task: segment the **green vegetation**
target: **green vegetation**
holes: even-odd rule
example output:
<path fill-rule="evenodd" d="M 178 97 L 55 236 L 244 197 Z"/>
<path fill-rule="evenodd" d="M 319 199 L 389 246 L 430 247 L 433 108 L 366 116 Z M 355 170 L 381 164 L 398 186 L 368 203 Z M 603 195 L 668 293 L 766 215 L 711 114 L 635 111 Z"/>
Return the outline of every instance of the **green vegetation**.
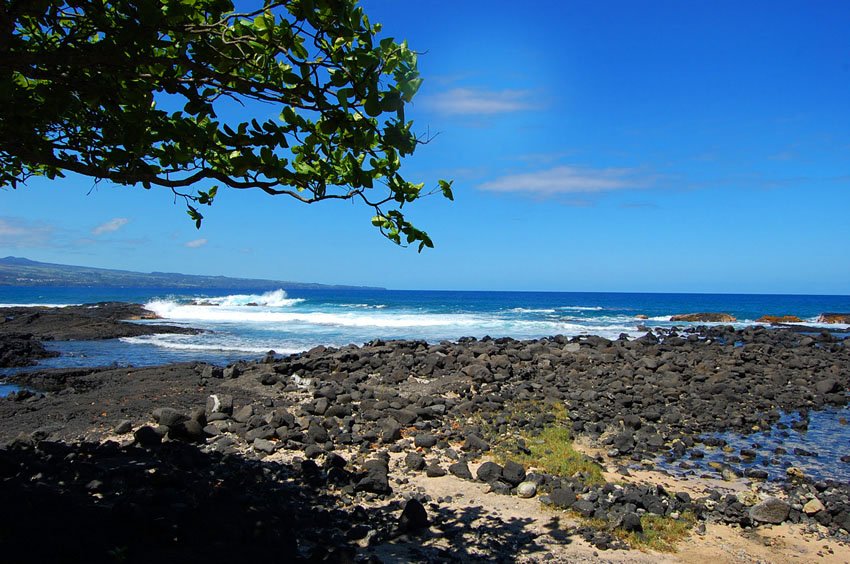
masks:
<path fill-rule="evenodd" d="M 643 532 L 628 532 L 621 529 L 615 529 L 611 531 L 616 537 L 624 541 L 632 548 L 642 550 L 651 550 L 659 552 L 675 552 L 677 544 L 689 536 L 691 530 L 696 522 L 696 518 L 691 512 L 687 512 L 675 519 L 668 516 L 661 516 L 653 514 L 645 514 L 640 517 Z M 598 530 L 609 530 L 611 525 L 607 521 L 599 519 L 589 519 L 581 518 L 576 514 L 584 524 Z"/>
<path fill-rule="evenodd" d="M 650 514 L 646 514 L 641 517 L 642 533 L 619 531 L 619 536 L 633 548 L 653 550 L 661 552 L 675 552 L 677 543 L 688 537 L 696 521 L 695 516 L 691 513 L 685 513 L 677 519 L 667 516 L 662 516 Z"/>
<path fill-rule="evenodd" d="M 488 439 L 496 446 L 494 454 L 501 462 L 511 459 L 528 467 L 533 467 L 550 474 L 561 476 L 573 476 L 579 474 L 587 484 L 604 484 L 601 467 L 593 460 L 575 449 L 567 425 L 569 421 L 567 409 L 562 402 L 516 402 L 508 409 L 494 417 L 479 416 L 479 422 Z M 542 424 L 542 430 L 536 433 L 528 431 L 532 421 Z M 540 424 L 533 427 L 540 428 Z"/>
<path fill-rule="evenodd" d="M 585 483 L 594 484 L 601 484 L 605 482 L 600 465 L 585 455 L 575 450 L 569 431 L 562 427 L 553 426 L 545 428 L 539 435 L 525 437 L 527 452 L 510 456 L 523 465 L 535 467 L 547 473 L 560 476 L 573 476 L 579 473 Z"/>
<path fill-rule="evenodd" d="M 433 192 L 452 200 L 451 182 L 441 181 L 430 191 L 401 177 L 401 162 L 425 141 L 415 134 L 404 110 L 421 85 L 416 54 L 404 41 L 378 37 L 382 25 L 372 22 L 354 0 L 258 0 L 239 2 L 238 13 L 232 0 L 119 0 L 107 2 L 75 2 L 64 0 L 1 0 L 0 15 L 0 187 L 17 187 L 36 175 L 54 179 L 69 172 L 117 184 L 167 189 L 185 201 L 189 215 L 199 228 L 203 217 L 198 207 L 212 204 L 220 188 L 260 190 L 271 195 L 285 195 L 307 204 L 331 199 L 359 201 L 371 210 L 372 224 L 397 245 L 418 244 L 419 249 L 433 246 L 430 237 L 407 221 L 401 207 Z"/>
<path fill-rule="evenodd" d="M 473 420 L 494 447 L 494 455 L 499 462 L 503 463 L 509 459 L 550 474 L 561 476 L 578 476 L 588 485 L 600 485 L 605 483 L 601 466 L 592 459 L 576 450 L 568 428 L 569 419 L 567 410 L 563 403 L 536 402 L 516 402 L 507 409 L 494 413 L 479 413 Z M 686 512 L 676 518 L 651 514 L 641 515 L 642 532 L 628 532 L 618 528 L 611 530 L 611 523 L 605 520 L 583 518 L 578 513 L 570 512 L 586 525 L 601 530 L 608 530 L 633 548 L 663 552 L 674 552 L 677 544 L 687 537 L 696 522 L 695 514 Z M 542 423 L 542 430 L 534 434 L 528 431 L 530 421 Z"/>

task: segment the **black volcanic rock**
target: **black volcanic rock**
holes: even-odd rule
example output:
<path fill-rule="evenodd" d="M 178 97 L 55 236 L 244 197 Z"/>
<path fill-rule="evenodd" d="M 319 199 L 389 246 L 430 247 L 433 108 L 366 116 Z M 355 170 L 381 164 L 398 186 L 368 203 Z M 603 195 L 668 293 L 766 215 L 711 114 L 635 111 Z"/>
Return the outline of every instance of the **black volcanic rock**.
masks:
<path fill-rule="evenodd" d="M 138 304 L 115 302 L 102 302 L 98 303 L 70 306 L 58 308 L 42 307 L 8 307 L 0 308 L 0 318 L 5 319 L 0 325 L 0 336 L 16 333 L 25 333 L 42 340 L 97 340 L 129 337 L 159 333 L 171 333 L 194 334 L 200 331 L 187 327 L 153 324 L 128 323 L 135 320 L 154 320 L 157 316 Z"/>
<path fill-rule="evenodd" d="M 47 358 L 58 356 L 58 352 L 46 350 L 40 341 L 34 337 L 31 333 L 13 333 L 0 334 L 0 368 L 11 367 L 22 367 L 35 365 L 37 360 Z M 0 331 L 4 329 L 4 324 L 0 323 Z"/>

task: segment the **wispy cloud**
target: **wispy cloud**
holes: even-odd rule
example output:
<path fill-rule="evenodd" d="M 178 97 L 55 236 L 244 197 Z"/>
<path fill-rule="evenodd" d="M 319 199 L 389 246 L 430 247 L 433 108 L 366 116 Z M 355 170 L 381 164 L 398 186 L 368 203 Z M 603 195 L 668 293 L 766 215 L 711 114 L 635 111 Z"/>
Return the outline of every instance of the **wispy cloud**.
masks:
<path fill-rule="evenodd" d="M 185 243 L 185 246 L 189 248 L 199 248 L 207 244 L 208 240 L 205 238 L 199 238 Z"/>
<path fill-rule="evenodd" d="M 55 231 L 54 227 L 40 222 L 35 222 L 21 218 L 11 217 L 0 217 L 0 246 L 11 248 L 23 248 L 44 246 L 48 245 Z"/>
<path fill-rule="evenodd" d="M 120 229 L 130 221 L 126 218 L 114 218 L 96 227 L 92 230 L 92 234 L 97 236 L 106 233 L 114 232 Z"/>
<path fill-rule="evenodd" d="M 443 114 L 468 115 L 487 115 L 507 113 L 533 109 L 539 105 L 533 99 L 533 93 L 528 90 L 516 90 L 512 89 L 496 90 L 490 90 L 466 88 L 457 88 L 431 96 L 426 103 Z"/>
<path fill-rule="evenodd" d="M 522 193 L 544 197 L 566 194 L 589 193 L 597 193 L 648 187 L 654 183 L 655 178 L 645 175 L 643 171 L 631 168 L 609 168 L 597 169 L 573 166 L 561 166 L 553 168 L 527 173 L 507 175 L 479 185 L 478 188 L 485 191 Z"/>

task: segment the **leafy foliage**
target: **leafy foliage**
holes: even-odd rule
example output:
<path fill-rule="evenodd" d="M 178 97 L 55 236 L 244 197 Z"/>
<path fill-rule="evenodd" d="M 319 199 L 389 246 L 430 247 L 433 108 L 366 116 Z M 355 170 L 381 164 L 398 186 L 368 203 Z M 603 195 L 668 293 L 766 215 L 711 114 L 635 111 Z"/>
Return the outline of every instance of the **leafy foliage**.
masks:
<path fill-rule="evenodd" d="M 403 206 L 425 195 L 424 184 L 407 181 L 400 173 L 401 161 L 425 141 L 412 132 L 412 122 L 405 119 L 405 108 L 421 85 L 415 51 L 391 38 L 377 39 L 381 24 L 373 24 L 354 0 L 266 0 L 255 9 L 236 13 L 232 0 L 0 0 L 0 186 L 16 187 L 34 176 L 62 177 L 67 171 L 118 184 L 168 188 L 186 200 L 189 216 L 200 226 L 203 216 L 196 206 L 213 204 L 219 186 L 235 189 L 258 189 L 272 195 L 287 195 L 307 204 L 329 199 L 360 200 L 375 211 L 372 223 L 395 243 L 432 247 L 429 235 L 410 224 L 402 212 Z M 228 123 L 219 117 L 224 107 L 271 108 L 278 118 Z M 441 181 L 433 191 L 452 200 L 451 182 Z"/>

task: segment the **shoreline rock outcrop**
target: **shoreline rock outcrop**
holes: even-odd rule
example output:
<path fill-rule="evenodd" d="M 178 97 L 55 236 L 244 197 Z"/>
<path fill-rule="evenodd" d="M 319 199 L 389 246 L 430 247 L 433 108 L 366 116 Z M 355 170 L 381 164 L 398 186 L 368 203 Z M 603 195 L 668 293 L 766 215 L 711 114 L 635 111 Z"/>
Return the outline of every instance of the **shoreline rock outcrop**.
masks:
<path fill-rule="evenodd" d="M 670 321 L 695 322 L 728 323 L 738 321 L 735 317 L 726 313 L 704 312 L 699 313 L 679 314 L 671 316 Z"/>
<path fill-rule="evenodd" d="M 0 368 L 28 366 L 35 365 L 38 359 L 53 357 L 59 354 L 45 349 L 40 341 L 91 340 L 102 340 L 162 333 L 196 334 L 201 331 L 190 327 L 148 323 L 133 323 L 133 321 L 150 321 L 158 319 L 156 314 L 146 309 L 142 305 L 120 302 L 101 302 L 97 303 L 60 307 L 26 306 L 0 308 Z"/>
<path fill-rule="evenodd" d="M 834 324 L 850 324 L 850 313 L 823 313 L 819 316 L 818 321 L 819 323 Z"/>
<path fill-rule="evenodd" d="M 796 316 L 792 315 L 783 315 L 779 316 L 775 315 L 763 315 L 755 321 L 761 323 L 779 324 L 790 323 L 799 323 L 803 320 Z"/>

